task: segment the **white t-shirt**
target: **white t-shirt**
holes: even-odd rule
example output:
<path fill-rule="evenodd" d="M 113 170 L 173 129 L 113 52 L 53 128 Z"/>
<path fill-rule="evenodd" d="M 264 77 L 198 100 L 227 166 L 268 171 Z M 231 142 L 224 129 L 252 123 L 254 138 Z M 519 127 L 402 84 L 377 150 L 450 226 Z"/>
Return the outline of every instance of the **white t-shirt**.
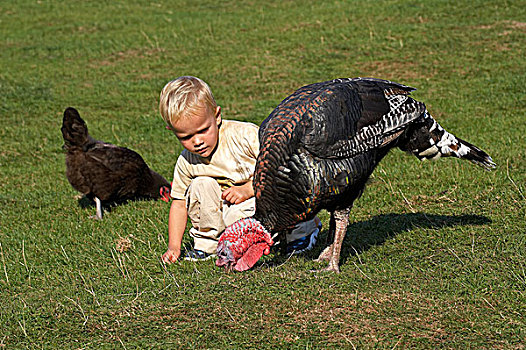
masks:
<path fill-rule="evenodd" d="M 223 190 L 235 184 L 242 184 L 252 179 L 259 150 L 258 127 L 252 123 L 223 119 L 219 131 L 217 148 L 210 158 L 204 158 L 185 149 L 184 149 L 178 159 L 175 166 L 171 193 L 171 197 L 175 199 L 185 199 L 185 193 L 192 180 L 199 176 L 206 176 L 211 177 L 217 180 Z"/>

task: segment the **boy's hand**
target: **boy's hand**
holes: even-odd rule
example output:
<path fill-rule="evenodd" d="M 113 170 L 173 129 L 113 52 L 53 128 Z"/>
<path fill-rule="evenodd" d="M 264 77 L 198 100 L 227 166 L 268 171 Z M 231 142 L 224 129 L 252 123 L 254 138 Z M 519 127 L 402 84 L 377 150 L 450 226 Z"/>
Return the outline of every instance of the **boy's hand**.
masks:
<path fill-rule="evenodd" d="M 254 196 L 254 192 L 252 184 L 252 181 L 248 181 L 248 182 L 242 185 L 235 185 L 229 188 L 222 192 L 222 199 L 232 204 L 237 204 L 241 203 L 250 198 Z"/>
<path fill-rule="evenodd" d="M 180 249 L 172 249 L 168 248 L 166 252 L 163 254 L 162 258 L 163 262 L 168 264 L 176 262 L 178 258 L 179 258 L 181 253 Z"/>

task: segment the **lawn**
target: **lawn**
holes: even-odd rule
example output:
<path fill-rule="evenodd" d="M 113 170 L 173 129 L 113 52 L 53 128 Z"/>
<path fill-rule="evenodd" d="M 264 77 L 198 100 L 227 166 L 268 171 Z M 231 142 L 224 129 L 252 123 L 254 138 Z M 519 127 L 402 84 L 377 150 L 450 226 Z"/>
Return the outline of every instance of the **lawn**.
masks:
<path fill-rule="evenodd" d="M 220 349 L 339 349 L 382 348 L 522 349 L 526 347 L 526 121 L 526 36 L 526 7 L 523 1 L 439 1 L 336 1 L 55 1 L 5 0 L 0 7 L 0 348 L 132 349 L 137 348 Z M 67 183 L 60 128 L 65 107 L 77 107 L 95 138 L 136 150 L 152 168 L 169 179 L 181 147 L 174 136 L 166 130 L 157 109 L 159 93 L 166 82 L 180 75 L 197 75 L 209 83 L 226 118 L 260 123 L 282 99 L 302 85 L 342 77 L 370 76 L 392 80 L 419 88 L 414 94 L 446 129 L 487 151 L 498 165 L 494 172 L 486 172 L 468 162 L 450 159 L 424 163 L 396 149 L 377 168 L 365 193 L 352 210 L 339 274 L 310 272 L 322 266 L 312 261 L 323 247 L 296 258 L 272 253 L 251 271 L 231 274 L 214 266 L 214 262 L 162 264 L 159 259 L 167 245 L 167 202 L 137 201 L 113 208 L 102 221 L 90 219 L 96 209 L 80 207 L 77 192 Z M 328 226 L 328 214 L 322 210 L 322 242 Z"/>

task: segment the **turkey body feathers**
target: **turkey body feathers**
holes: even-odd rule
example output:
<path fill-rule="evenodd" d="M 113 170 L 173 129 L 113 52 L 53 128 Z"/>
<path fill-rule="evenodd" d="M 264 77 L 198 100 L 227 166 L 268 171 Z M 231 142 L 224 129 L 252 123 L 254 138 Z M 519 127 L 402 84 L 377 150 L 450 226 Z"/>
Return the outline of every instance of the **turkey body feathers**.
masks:
<path fill-rule="evenodd" d="M 327 270 L 339 272 L 339 257 L 348 222 L 349 212 L 354 202 L 362 193 L 368 178 L 381 160 L 392 148 L 397 147 L 423 160 L 451 156 L 468 160 L 489 170 L 496 166 L 485 152 L 447 132 L 429 114 L 424 104 L 410 97 L 411 87 L 385 80 L 370 78 L 340 79 L 304 86 L 282 101 L 263 123 L 260 128 L 260 152 L 257 160 L 253 183 L 256 200 L 256 210 L 250 225 L 245 225 L 233 235 L 221 236 L 218 247 L 218 266 L 237 266 L 238 271 L 252 267 L 256 255 L 262 251 L 266 243 L 253 232 L 255 228 L 281 235 L 301 221 L 310 219 L 323 208 L 331 213 L 329 235 L 334 237 L 334 242 L 320 254 L 318 261 L 329 261 Z M 235 265 L 256 241 L 259 248 L 241 265 Z M 241 248 L 232 254 L 233 247 Z"/>
<path fill-rule="evenodd" d="M 170 184 L 160 175 L 149 168 L 141 156 L 133 150 L 96 140 L 89 135 L 87 127 L 77 111 L 70 107 L 65 110 L 61 131 L 65 142 L 64 147 L 66 151 L 66 175 L 73 188 L 90 198 L 103 202 L 119 202 L 136 199 L 159 199 L 168 200 Z M 97 217 L 102 219 L 102 211 L 97 201 Z"/>
<path fill-rule="evenodd" d="M 260 155 L 257 162 L 254 180 L 257 204 L 255 217 L 269 230 L 284 230 L 303 220 L 313 217 L 320 208 L 334 209 L 347 206 L 359 196 L 361 189 L 356 190 L 356 184 L 364 184 L 376 165 L 387 152 L 386 141 L 423 113 L 425 105 L 408 97 L 413 88 L 383 80 L 362 78 L 358 79 L 341 79 L 308 85 L 298 90 L 283 101 L 262 124 L 260 131 Z"/>

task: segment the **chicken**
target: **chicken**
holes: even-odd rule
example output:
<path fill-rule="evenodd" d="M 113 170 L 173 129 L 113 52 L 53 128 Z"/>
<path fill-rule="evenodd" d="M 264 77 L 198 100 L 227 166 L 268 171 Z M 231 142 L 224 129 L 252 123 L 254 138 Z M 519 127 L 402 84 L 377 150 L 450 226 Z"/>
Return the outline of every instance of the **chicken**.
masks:
<path fill-rule="evenodd" d="M 97 210 L 96 218 L 102 219 L 103 215 L 102 205 L 106 203 L 119 203 L 127 200 L 142 199 L 161 199 L 169 202 L 170 185 L 167 180 L 157 173 L 149 168 L 141 156 L 137 153 L 129 149 L 93 139 L 88 133 L 87 127 L 76 109 L 70 107 L 65 110 L 61 131 L 64 139 L 64 148 L 66 152 L 66 175 L 73 188 L 95 201 Z"/>
<path fill-rule="evenodd" d="M 259 134 L 260 148 L 253 182 L 256 200 L 256 211 L 252 218 L 243 219 L 226 229 L 218 244 L 216 265 L 241 271 L 252 267 L 263 254 L 267 254 L 276 235 L 281 235 L 299 222 L 311 219 L 323 208 L 330 212 L 329 235 L 334 240 L 319 256 L 318 261 L 329 261 L 326 270 L 339 272 L 339 261 L 342 244 L 347 228 L 350 209 L 354 201 L 360 197 L 371 174 L 381 160 L 395 146 L 423 160 L 449 156 L 466 159 L 488 170 L 495 168 L 495 164 L 485 152 L 444 130 L 432 117 L 423 103 L 415 100 L 409 96 L 413 88 L 389 81 L 371 78 L 355 78 L 351 79 L 339 79 L 304 86 L 282 101 L 261 125 Z M 251 249 L 255 244 L 259 248 Z"/>

